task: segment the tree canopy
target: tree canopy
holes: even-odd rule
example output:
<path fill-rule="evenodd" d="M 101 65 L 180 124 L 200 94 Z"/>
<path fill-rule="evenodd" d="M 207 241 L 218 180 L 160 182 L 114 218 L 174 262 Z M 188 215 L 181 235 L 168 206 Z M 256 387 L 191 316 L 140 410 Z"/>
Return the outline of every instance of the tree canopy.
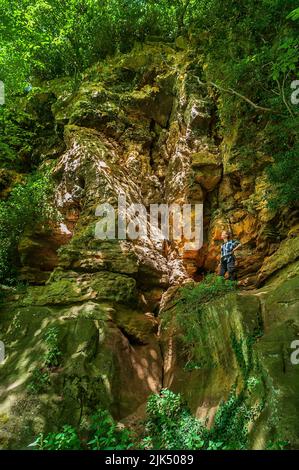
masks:
<path fill-rule="evenodd" d="M 126 52 L 136 43 L 155 37 L 165 42 L 170 42 L 180 35 L 189 37 L 195 54 L 195 61 L 204 71 L 204 81 L 215 89 L 222 133 L 230 132 L 237 120 L 242 120 L 244 129 L 249 129 L 248 123 L 253 121 L 257 125 L 250 130 L 265 129 L 266 137 L 260 150 L 272 155 L 276 163 L 269 173 L 276 186 L 286 185 L 281 194 L 284 204 L 297 199 L 297 195 L 285 187 L 299 186 L 298 153 L 298 108 L 291 103 L 291 84 L 296 80 L 299 60 L 299 9 L 297 0 L 244 0 L 240 1 L 212 0 L 49 0 L 0 0 L 1 15 L 0 32 L 0 78 L 5 84 L 7 108 L 16 95 L 24 92 L 25 87 L 40 85 L 43 81 L 63 76 L 69 76 L 79 80 L 81 72 L 94 63 L 118 52 Z M 7 141 L 17 142 L 24 137 L 24 126 L 19 126 L 17 117 L 4 119 L 3 114 L 8 112 L 3 105 L 0 109 L 2 128 L 0 138 L 0 145 L 11 159 L 13 145 Z M 244 155 L 248 152 L 247 145 L 255 137 L 248 131 L 246 136 L 240 144 L 239 151 Z"/>

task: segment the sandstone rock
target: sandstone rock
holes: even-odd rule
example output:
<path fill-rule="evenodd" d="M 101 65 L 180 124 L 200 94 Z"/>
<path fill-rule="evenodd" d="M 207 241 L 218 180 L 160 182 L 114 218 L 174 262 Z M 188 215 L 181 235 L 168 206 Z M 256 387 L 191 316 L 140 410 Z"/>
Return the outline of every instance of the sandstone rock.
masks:
<path fill-rule="evenodd" d="M 208 191 L 214 190 L 219 183 L 221 179 L 222 173 L 221 160 L 219 159 L 219 155 L 206 152 L 200 152 L 192 155 L 192 163 L 191 163 L 194 174 L 195 181 L 200 184 Z"/>
<path fill-rule="evenodd" d="M 194 96 L 192 96 L 185 111 L 184 116 L 184 120 L 187 126 L 193 133 L 201 135 L 207 132 L 211 117 L 208 112 L 206 104 L 204 101 L 199 99 Z"/>
<path fill-rule="evenodd" d="M 28 229 L 22 236 L 18 246 L 18 250 L 21 264 L 20 278 L 25 280 L 26 279 L 33 283 L 43 284 L 48 278 L 51 273 L 58 264 L 58 257 L 57 250 L 71 239 L 71 233 L 64 224 L 62 224 L 50 228 L 40 227 L 34 227 L 34 232 L 32 229 Z"/>
<path fill-rule="evenodd" d="M 80 419 L 88 420 L 98 407 L 108 408 L 116 419 L 125 419 L 144 407 L 148 396 L 166 386 L 182 393 L 197 416 L 211 423 L 220 402 L 226 398 L 234 385 L 248 394 L 247 383 L 258 383 L 250 398 L 252 405 L 265 406 L 252 430 L 252 448 L 263 448 L 272 432 L 269 421 L 281 420 L 282 437 L 298 447 L 297 408 L 297 378 L 288 363 L 288 346 L 293 335 L 298 336 L 296 312 L 299 269 L 297 262 L 297 216 L 285 217 L 277 237 L 290 237 L 279 246 L 279 239 L 271 234 L 271 226 L 276 224 L 276 214 L 266 206 L 268 183 L 263 170 L 270 158 L 258 154 L 260 162 L 251 175 L 245 170 L 238 146 L 242 143 L 237 121 L 219 146 L 215 128 L 215 112 L 207 88 L 199 86 L 185 40 L 178 38 L 175 48 L 153 41 L 144 45 L 136 45 L 131 52 L 113 57 L 86 70 L 76 91 L 68 78 L 46 83 L 44 92 L 29 103 L 37 112 L 50 115 L 52 125 L 64 137 L 64 142 L 54 141 L 53 145 L 44 141 L 35 151 L 39 158 L 56 158 L 53 174 L 56 186 L 56 204 L 62 216 L 62 231 L 45 232 L 36 226 L 25 233 L 19 246 L 21 279 L 35 285 L 16 292 L 1 291 L 1 337 L 7 348 L 7 359 L 1 367 L 0 400 L 0 445 L 4 448 L 25 448 L 39 433 L 57 430 L 66 423 L 77 425 Z M 162 314 L 175 314 L 174 300 L 180 286 L 215 270 L 219 259 L 221 230 L 230 228 L 244 245 L 238 254 L 239 277 L 246 288 L 269 281 L 262 289 L 245 294 L 240 292 L 211 302 L 200 320 L 200 364 L 191 365 L 181 353 L 180 332 L 164 331 L 156 317 L 160 307 Z M 204 203 L 204 246 L 199 250 L 185 250 L 187 240 L 165 242 L 159 232 L 155 239 L 125 240 L 95 238 L 96 208 L 103 203 L 110 203 L 115 209 L 116 230 L 118 213 L 118 197 L 126 194 L 127 204 L 144 203 L 148 216 L 151 203 Z M 49 384 L 39 393 L 30 396 L 27 388 L 36 369 L 44 371 L 43 359 L 46 349 L 44 334 L 52 325 L 58 329 L 62 355 L 60 367 L 48 370 Z M 16 179 L 4 173 L 2 197 L 7 197 Z M 288 410 L 287 417 L 283 417 L 284 407 Z"/>
<path fill-rule="evenodd" d="M 272 275 L 276 273 L 280 269 L 297 260 L 299 256 L 299 237 L 288 239 L 282 242 L 278 249 L 270 256 L 265 258 L 264 262 L 259 272 L 258 277 L 259 283 L 263 282 Z"/>
<path fill-rule="evenodd" d="M 5 342 L 7 354 L 4 365 L 1 365 L 0 408 L 1 427 L 0 434 L 0 448 L 26 448 L 39 433 L 61 428 L 66 423 L 77 426 L 79 419 L 87 419 L 98 407 L 109 408 L 116 420 L 129 415 L 145 402 L 148 395 L 159 391 L 161 387 L 161 357 L 159 348 L 155 339 L 155 321 L 137 312 L 114 308 L 109 304 L 89 301 L 67 307 L 62 305 L 57 309 L 33 304 L 23 307 L 15 305 L 5 312 L 1 312 L 1 337 Z M 41 394 L 29 394 L 27 387 L 32 381 L 33 371 L 43 366 L 43 357 L 46 351 L 44 335 L 47 330 L 54 327 L 58 330 L 59 338 L 59 347 L 61 351 L 61 367 L 49 371 L 49 382 Z"/>
<path fill-rule="evenodd" d="M 219 200 L 219 206 L 224 209 L 228 210 L 233 209 L 235 205 L 234 192 L 234 191 L 231 179 L 228 176 L 224 175 L 222 180 L 219 185 L 219 190 L 218 194 Z"/>
<path fill-rule="evenodd" d="M 193 368 L 188 367 L 188 354 L 183 354 L 180 342 L 180 327 L 164 329 L 162 316 L 162 338 L 164 362 L 164 384 L 176 392 L 181 393 L 192 409 L 195 415 L 212 423 L 216 411 L 221 401 L 227 397 L 234 386 L 241 392 L 247 377 L 254 379 L 256 389 L 249 392 L 247 397 L 253 407 L 259 403 L 261 407 L 259 418 L 251 427 L 251 446 L 255 449 L 263 449 L 276 432 L 280 439 L 289 441 L 292 448 L 298 448 L 298 375 L 296 366 L 291 363 L 291 344 L 299 335 L 298 311 L 299 305 L 299 265 L 297 261 L 297 269 L 294 265 L 279 272 L 267 286 L 252 293 L 229 294 L 222 299 L 211 301 L 200 315 L 201 359 Z M 175 319 L 175 305 L 171 310 L 171 317 Z M 170 306 L 175 303 L 171 297 L 167 299 Z"/>
<path fill-rule="evenodd" d="M 89 300 L 113 301 L 128 304 L 134 303 L 136 296 L 136 281 L 128 276 L 103 271 L 95 274 L 78 274 L 74 272 L 66 273 L 55 271 L 47 286 L 35 287 L 29 289 L 27 295 L 23 301 L 24 305 L 68 305 Z"/>
<path fill-rule="evenodd" d="M 104 270 L 131 275 L 138 272 L 138 260 L 134 253 L 127 248 L 124 243 L 120 245 L 116 240 L 115 243 L 101 241 L 96 243 L 96 240 L 93 240 L 90 249 L 77 248 L 76 246 L 68 246 L 61 250 L 60 251 L 60 255 L 59 266 L 66 270 L 72 270 L 82 272 L 96 272 L 100 270 Z"/>
<path fill-rule="evenodd" d="M 255 240 L 257 236 L 257 222 L 256 218 L 252 215 L 251 214 L 247 214 L 240 222 L 235 222 L 237 223 L 232 224 L 232 228 L 235 239 L 236 238 L 245 244 L 247 243 Z"/>

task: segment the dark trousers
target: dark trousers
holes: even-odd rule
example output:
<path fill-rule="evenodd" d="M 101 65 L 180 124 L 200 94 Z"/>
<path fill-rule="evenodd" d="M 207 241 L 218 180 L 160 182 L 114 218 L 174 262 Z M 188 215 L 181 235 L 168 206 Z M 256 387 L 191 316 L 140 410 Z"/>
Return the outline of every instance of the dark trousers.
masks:
<path fill-rule="evenodd" d="M 225 276 L 226 272 L 228 272 L 229 276 L 229 280 L 236 281 L 237 279 L 237 273 L 235 263 L 235 258 L 234 256 L 230 256 L 228 259 L 224 259 L 224 258 L 221 259 L 220 272 L 220 276 Z"/>

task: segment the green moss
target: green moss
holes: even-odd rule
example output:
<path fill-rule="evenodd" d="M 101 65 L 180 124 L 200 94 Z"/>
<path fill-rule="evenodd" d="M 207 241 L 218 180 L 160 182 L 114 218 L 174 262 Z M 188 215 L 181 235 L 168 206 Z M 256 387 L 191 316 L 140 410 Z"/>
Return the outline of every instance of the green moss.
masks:
<path fill-rule="evenodd" d="M 203 281 L 197 284 L 190 284 L 180 289 L 178 294 L 179 298 L 175 303 L 175 307 L 174 312 L 171 310 L 164 315 L 162 326 L 165 330 L 172 325 L 178 333 L 181 346 L 181 352 L 186 356 L 187 368 L 192 363 L 194 368 L 196 363 L 198 367 L 210 365 L 217 361 L 214 350 L 213 343 L 214 338 L 211 337 L 213 327 L 216 323 L 215 319 L 209 316 L 208 302 L 215 298 L 224 296 L 235 290 L 236 286 L 234 282 L 226 281 L 221 276 L 208 275 Z M 211 353 L 209 356 L 208 349 Z"/>
<path fill-rule="evenodd" d="M 68 305 L 89 300 L 99 300 L 104 301 L 108 300 L 117 302 L 134 303 L 135 299 L 135 291 L 136 281 L 132 278 L 120 274 L 110 273 L 105 271 L 94 274 L 85 274 L 79 275 L 75 273 L 70 273 L 70 277 L 64 277 L 62 272 L 57 271 L 53 275 L 49 283 L 45 286 L 29 288 L 26 296 L 23 301 L 23 305 Z"/>
<path fill-rule="evenodd" d="M 274 253 L 274 254 L 266 258 L 259 272 L 259 278 L 260 282 L 262 282 L 283 268 L 288 266 L 291 263 L 296 261 L 299 257 L 299 238 L 297 235 L 296 237 L 287 239 L 281 242 L 278 248 Z M 283 271 L 281 275 L 284 275 Z"/>
<path fill-rule="evenodd" d="M 112 317 L 116 324 L 124 333 L 130 340 L 132 344 L 146 344 L 152 341 L 153 337 L 157 332 L 158 324 L 155 320 L 149 320 L 143 313 L 122 307 L 119 307 L 112 312 Z"/>

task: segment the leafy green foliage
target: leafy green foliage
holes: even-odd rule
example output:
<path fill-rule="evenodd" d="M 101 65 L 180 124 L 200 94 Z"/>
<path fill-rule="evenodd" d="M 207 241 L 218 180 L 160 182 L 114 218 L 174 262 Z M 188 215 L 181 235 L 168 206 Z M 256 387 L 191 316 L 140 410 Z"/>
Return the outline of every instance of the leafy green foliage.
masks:
<path fill-rule="evenodd" d="M 299 59 L 299 50 L 297 46 L 297 39 L 292 37 L 291 38 L 287 38 L 278 46 L 277 51 L 277 56 L 276 61 L 273 65 L 272 78 L 277 81 L 281 75 L 284 75 L 289 72 L 295 72 L 296 70 Z"/>
<path fill-rule="evenodd" d="M 68 425 L 64 425 L 62 431 L 57 433 L 51 433 L 45 436 L 41 433 L 38 437 L 29 447 L 34 447 L 40 450 L 80 450 L 82 449 L 80 440 L 75 429 Z"/>
<path fill-rule="evenodd" d="M 130 448 L 133 446 L 130 435 L 129 431 L 125 429 L 118 429 L 114 421 L 108 412 L 102 410 L 95 414 L 92 418 L 91 430 L 92 432 L 92 439 L 88 443 L 90 450 L 125 450 Z"/>
<path fill-rule="evenodd" d="M 233 388 L 227 400 L 221 404 L 215 416 L 215 419 L 210 434 L 211 440 L 215 442 L 221 442 L 225 449 L 246 449 L 249 445 L 249 425 L 256 420 L 263 408 L 263 404 L 251 406 L 248 399 L 243 391 L 238 395 Z"/>
<path fill-rule="evenodd" d="M 133 445 L 129 431 L 125 429 L 119 429 L 112 418 L 108 411 L 104 410 L 100 410 L 92 417 L 89 432 L 88 432 L 90 439 L 86 444 L 86 436 L 80 436 L 76 429 L 69 425 L 63 426 L 62 432 L 52 433 L 45 436 L 41 433 L 29 447 L 33 447 L 39 450 L 125 450 L 130 449 Z"/>
<path fill-rule="evenodd" d="M 59 348 L 58 343 L 58 330 L 56 327 L 52 327 L 47 330 L 47 331 L 45 335 L 45 340 L 47 347 L 47 351 L 44 357 L 44 362 L 46 367 L 55 367 L 59 365 L 59 358 L 62 354 Z"/>
<path fill-rule="evenodd" d="M 201 0 L 193 3 L 187 12 L 186 23 L 198 41 L 199 64 L 204 66 L 204 79 L 215 84 L 218 88 L 211 86 L 211 92 L 218 101 L 219 133 L 228 143 L 230 155 L 244 173 L 249 173 L 256 167 L 262 164 L 259 157 L 261 153 L 273 157 L 274 161 L 269 167 L 269 177 L 272 184 L 272 193 L 268 199 L 271 205 L 278 207 L 298 202 L 298 194 L 294 192 L 299 182 L 298 157 L 298 140 L 299 118 L 298 107 L 291 103 L 291 82 L 296 79 L 299 61 L 299 22 L 290 20 L 298 17 L 298 2 L 294 0 L 265 0 L 257 1 L 227 2 L 223 0 Z M 250 100 L 255 106 L 249 103 L 246 99 Z"/>
<path fill-rule="evenodd" d="M 290 442 L 288 441 L 270 441 L 267 445 L 266 450 L 286 450 L 290 444 Z"/>
<path fill-rule="evenodd" d="M 283 207 L 294 204 L 298 201 L 298 192 L 296 189 L 299 185 L 299 162 L 298 158 L 299 144 L 298 136 L 299 118 L 290 116 L 282 120 L 280 117 L 277 117 L 270 122 L 265 130 L 265 134 L 267 141 L 263 146 L 266 153 L 273 156 L 274 163 L 267 168 L 269 179 L 272 184 L 272 188 L 268 196 L 268 202 L 270 207 L 276 208 Z"/>
<path fill-rule="evenodd" d="M 28 446 L 41 450 L 124 450 L 136 448 L 140 449 L 195 450 L 210 450 L 247 449 L 249 445 L 249 433 L 250 427 L 259 416 L 263 408 L 263 404 L 249 405 L 250 397 L 243 392 L 237 394 L 233 387 L 227 400 L 220 403 L 214 419 L 212 427 L 208 427 L 206 423 L 194 417 L 180 395 L 163 388 L 160 393 L 151 395 L 148 400 L 144 436 L 139 443 L 127 429 L 118 427 L 107 410 L 101 410 L 93 416 L 87 434 L 82 434 L 70 425 L 65 425 L 61 432 L 53 433 L 46 435 L 40 434 L 34 442 Z M 270 449 L 284 449 L 287 443 L 281 440 L 268 443 Z M 251 388 L 255 386 L 257 378 L 251 377 Z"/>
<path fill-rule="evenodd" d="M 268 169 L 270 180 L 273 182 L 276 195 L 274 194 L 270 200 L 270 206 L 274 208 L 281 207 L 286 207 L 290 204 L 298 202 L 299 172 L 299 161 L 298 157 L 299 147 L 299 141 L 293 148 L 286 150 L 283 154 L 282 152 L 275 156 L 276 164 L 272 166 Z"/>
<path fill-rule="evenodd" d="M 171 310 L 164 317 L 164 327 L 167 327 L 174 320 L 176 327 L 180 334 L 180 338 L 182 345 L 182 353 L 188 358 L 186 368 L 190 369 L 200 367 L 201 365 L 201 350 L 202 336 L 201 319 L 205 310 L 205 306 L 209 301 L 222 296 L 228 293 L 235 291 L 237 284 L 235 281 L 225 280 L 222 276 L 218 276 L 214 274 L 209 274 L 199 283 L 195 285 L 189 284 L 183 287 L 179 291 L 179 299 L 175 307 L 175 316 Z"/>
<path fill-rule="evenodd" d="M 27 389 L 29 393 L 36 395 L 45 392 L 50 382 L 50 378 L 49 373 L 48 371 L 38 367 L 33 370 L 33 371 L 31 375 L 30 380 L 27 386 Z"/>
<path fill-rule="evenodd" d="M 30 125 L 30 119 L 27 114 L 19 110 L 9 109 L 4 106 L 0 106 L 0 163 L 2 167 L 9 167 L 13 166 L 15 168 L 18 163 L 20 154 L 24 160 L 25 155 L 29 155 L 32 148 L 32 139 L 34 135 L 34 132 Z"/>
<path fill-rule="evenodd" d="M 238 284 L 234 281 L 227 280 L 220 276 L 213 274 L 207 274 L 203 280 L 195 285 L 189 284 L 184 287 L 180 288 L 180 298 L 182 303 L 186 303 L 191 310 L 195 310 L 200 309 L 200 305 L 235 290 Z"/>
<path fill-rule="evenodd" d="M 50 384 L 50 370 L 51 368 L 59 366 L 61 353 L 58 344 L 59 331 L 57 327 L 50 327 L 46 332 L 44 336 L 45 343 L 47 348 L 45 353 L 42 357 L 42 360 L 40 366 L 35 368 L 31 374 L 30 380 L 26 390 L 33 394 L 37 394 L 45 392 L 47 388 Z"/>
<path fill-rule="evenodd" d="M 79 73 L 96 61 L 118 51 L 126 51 L 137 41 L 143 41 L 147 35 L 160 35 L 165 39 L 172 39 L 177 35 L 180 20 L 185 8 L 185 0 L 162 0 L 158 2 L 151 0 L 88 0 L 84 2 L 80 0 L 38 0 L 33 3 L 31 0 L 1 0 L 0 7 L 3 13 L 2 26 L 0 30 L 0 38 L 2 45 L 0 55 L 0 79 L 8 83 L 7 89 L 12 88 L 20 92 L 32 77 L 47 79 L 62 75 L 74 75 Z"/>
<path fill-rule="evenodd" d="M 246 383 L 250 373 L 253 367 L 253 356 L 252 345 L 254 341 L 254 337 L 248 336 L 246 338 L 238 339 L 236 335 L 232 332 L 231 337 L 232 347 L 235 354 L 236 359 L 240 369 L 243 376 L 244 382 Z"/>
<path fill-rule="evenodd" d="M 298 198 L 292 189 L 298 186 L 299 174 L 296 161 L 298 138 L 298 108 L 290 103 L 290 84 L 296 77 L 299 59 L 298 35 L 299 31 L 297 0 L 245 0 L 241 2 L 220 0 L 106 0 L 38 0 L 34 3 L 30 0 L 0 0 L 2 19 L 0 30 L 0 79 L 5 82 L 7 103 L 13 102 L 17 94 L 23 95 L 26 85 L 40 86 L 41 81 L 65 75 L 71 76 L 78 84 L 85 69 L 96 62 L 116 53 L 130 50 L 136 41 L 141 42 L 154 36 L 164 41 L 172 41 L 180 34 L 192 37 L 196 59 L 194 65 L 203 80 L 214 85 L 210 87 L 210 93 L 217 100 L 218 132 L 220 138 L 238 134 L 238 138 L 230 150 L 230 154 L 238 160 L 242 171 L 249 172 L 259 163 L 258 154 L 262 152 L 275 158 L 269 176 L 274 188 L 270 199 L 276 206 L 297 202 Z M 0 149 L 4 153 L 6 161 L 14 161 L 17 150 L 28 154 L 32 143 L 29 133 L 26 137 L 23 131 L 34 132 L 16 117 L 0 117 L 5 123 Z M 286 130 L 278 145 L 272 145 L 271 136 L 275 130 Z M 292 173 L 292 183 L 286 180 Z"/>
<path fill-rule="evenodd" d="M 54 218 L 55 213 L 50 203 L 52 184 L 49 172 L 42 173 L 37 173 L 26 178 L 23 184 L 17 184 L 12 190 L 9 197 L 6 201 L 0 201 L 0 282 L 6 284 L 10 284 L 14 282 L 16 274 L 16 267 L 18 263 L 17 249 L 18 243 L 26 227 Z"/>
<path fill-rule="evenodd" d="M 188 408 L 184 403 L 180 395 L 175 394 L 169 390 L 163 389 L 159 395 L 153 395 L 149 398 L 147 406 L 147 413 L 146 430 L 149 436 L 145 439 L 145 443 L 149 448 L 158 449 L 167 449 L 171 450 L 180 449 L 191 449 L 195 450 L 200 449 L 212 450 L 229 449 L 243 449 L 248 448 L 249 424 L 255 420 L 261 410 L 257 407 L 250 407 L 247 403 L 245 397 L 241 394 L 237 395 L 233 389 L 227 401 L 222 403 L 217 410 L 212 428 L 208 429 L 205 424 L 193 416 Z"/>
<path fill-rule="evenodd" d="M 287 17 L 289 19 L 293 19 L 291 20 L 295 21 L 299 19 L 299 8 L 294 9 L 296 10 L 291 11 Z"/>
<path fill-rule="evenodd" d="M 201 422 L 193 417 L 182 401 L 181 396 L 175 394 L 169 390 L 163 389 L 159 395 L 151 395 L 148 400 L 147 408 L 146 432 L 149 436 L 144 440 L 143 445 L 155 449 L 166 449 L 170 450 L 181 449 L 202 449 L 205 443 L 207 432 Z"/>

